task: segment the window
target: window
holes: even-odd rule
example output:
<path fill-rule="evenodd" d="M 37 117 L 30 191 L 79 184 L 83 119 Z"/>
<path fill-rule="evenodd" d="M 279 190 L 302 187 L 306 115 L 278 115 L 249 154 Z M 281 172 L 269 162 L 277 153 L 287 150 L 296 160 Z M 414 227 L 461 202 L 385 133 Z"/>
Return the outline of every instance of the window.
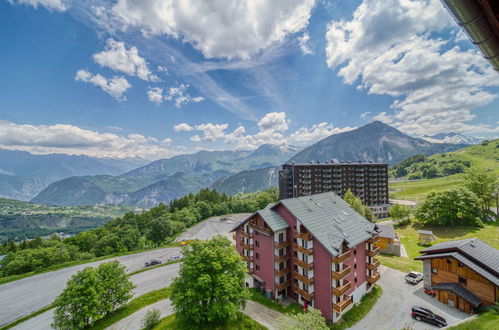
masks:
<path fill-rule="evenodd" d="M 256 265 L 255 268 L 256 270 L 260 270 L 260 266 L 258 265 Z"/>
<path fill-rule="evenodd" d="M 354 255 L 356 255 L 356 249 L 354 249 Z"/>
<path fill-rule="evenodd" d="M 279 249 L 279 256 L 283 256 L 284 254 L 284 249 Z"/>
<path fill-rule="evenodd" d="M 309 288 L 309 286 L 307 284 L 303 283 L 303 290 L 307 292 L 308 292 Z"/>
<path fill-rule="evenodd" d="M 279 279 L 279 283 L 283 283 L 285 280 L 284 276 L 281 276 Z"/>
<path fill-rule="evenodd" d="M 254 232 L 256 236 L 259 236 L 259 232 L 257 231 Z"/>
<path fill-rule="evenodd" d="M 279 264 L 279 270 L 285 269 L 284 268 L 284 263 L 282 262 L 280 263 Z"/>
<path fill-rule="evenodd" d="M 460 262 L 458 262 L 458 266 L 460 267 L 464 267 L 464 264 Z"/>
<path fill-rule="evenodd" d="M 438 274 L 438 269 L 436 268 L 432 268 L 432 273 L 434 274 Z"/>
<path fill-rule="evenodd" d="M 467 285 L 467 279 L 462 277 L 459 277 L 458 279 L 460 284 Z"/>
<path fill-rule="evenodd" d="M 354 264 L 354 269 L 357 269 L 357 264 Z"/>
<path fill-rule="evenodd" d="M 308 248 L 308 241 L 304 240 L 302 240 L 302 247 L 307 248 Z"/>
<path fill-rule="evenodd" d="M 304 254 L 303 253 L 302 259 L 304 262 L 308 262 L 308 255 Z"/>
<path fill-rule="evenodd" d="M 303 276 L 308 277 L 308 270 L 306 269 L 302 269 Z"/>
<path fill-rule="evenodd" d="M 258 247 L 259 247 L 259 241 L 255 240 L 255 246 Z"/>
<path fill-rule="evenodd" d="M 446 259 L 446 262 L 447 264 L 451 264 L 452 263 L 451 259 Z"/>
<path fill-rule="evenodd" d="M 256 253 L 255 255 L 256 259 L 260 259 L 260 257 L 259 253 Z"/>
<path fill-rule="evenodd" d="M 354 281 L 356 284 L 357 282 L 357 278 L 355 276 Z"/>
<path fill-rule="evenodd" d="M 282 243 L 284 240 L 284 233 L 280 233 L 279 236 L 278 241 L 279 239 L 279 243 Z"/>

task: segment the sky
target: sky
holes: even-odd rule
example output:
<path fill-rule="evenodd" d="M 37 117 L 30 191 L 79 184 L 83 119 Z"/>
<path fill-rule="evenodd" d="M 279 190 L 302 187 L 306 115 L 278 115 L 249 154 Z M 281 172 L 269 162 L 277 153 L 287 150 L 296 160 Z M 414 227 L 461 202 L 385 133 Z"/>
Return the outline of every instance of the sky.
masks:
<path fill-rule="evenodd" d="M 481 138 L 493 138 L 499 136 L 499 76 L 481 56 L 438 0 L 292 0 L 280 1 L 234 0 L 113 0 L 0 0 L 0 148 L 22 150 L 40 154 L 53 153 L 81 154 L 98 157 L 141 157 L 151 160 L 204 150 L 254 149 L 263 143 L 309 145 L 327 136 L 351 130 L 379 119 L 413 137 L 453 132 Z"/>

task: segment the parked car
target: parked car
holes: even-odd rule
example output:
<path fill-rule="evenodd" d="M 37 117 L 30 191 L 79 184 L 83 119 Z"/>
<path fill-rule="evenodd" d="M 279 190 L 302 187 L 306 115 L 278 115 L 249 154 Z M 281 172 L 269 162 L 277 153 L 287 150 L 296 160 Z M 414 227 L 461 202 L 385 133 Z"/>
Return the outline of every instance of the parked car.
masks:
<path fill-rule="evenodd" d="M 423 274 L 418 272 L 412 271 L 410 273 L 405 276 L 405 280 L 409 283 L 412 284 L 416 284 L 423 280 Z"/>
<path fill-rule="evenodd" d="M 182 256 L 180 255 L 173 255 L 175 256 L 171 256 L 167 259 L 170 261 L 178 260 L 182 259 Z"/>
<path fill-rule="evenodd" d="M 417 320 L 426 322 L 435 325 L 439 327 L 443 327 L 447 326 L 447 324 L 446 320 L 442 317 L 433 313 L 431 310 L 418 306 L 413 306 L 412 309 L 411 316 Z"/>
<path fill-rule="evenodd" d="M 152 259 L 150 260 L 145 263 L 145 267 L 148 267 L 160 264 L 162 264 L 162 261 L 158 259 Z"/>
<path fill-rule="evenodd" d="M 432 296 L 436 296 L 436 291 L 435 291 L 428 289 L 424 289 L 424 292 L 429 295 Z"/>

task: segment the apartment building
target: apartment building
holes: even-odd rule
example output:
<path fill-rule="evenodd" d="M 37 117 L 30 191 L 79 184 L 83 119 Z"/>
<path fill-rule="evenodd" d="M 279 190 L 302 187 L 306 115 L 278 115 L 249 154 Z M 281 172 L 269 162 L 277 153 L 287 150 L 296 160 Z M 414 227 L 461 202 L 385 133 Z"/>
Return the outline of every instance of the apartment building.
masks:
<path fill-rule="evenodd" d="M 280 199 L 311 195 L 331 191 L 336 193 L 337 195 L 342 196 L 350 189 L 364 204 L 369 206 L 377 218 L 383 218 L 388 216 L 389 209 L 388 198 L 388 165 L 384 163 L 368 163 L 336 162 L 332 161 L 328 163 L 290 164 L 283 164 L 279 174 L 279 183 Z"/>
<path fill-rule="evenodd" d="M 379 261 L 374 258 L 379 252 L 379 248 L 374 245 L 378 238 L 375 224 L 370 222 L 357 213 L 343 200 L 332 191 L 308 196 L 284 199 L 256 212 L 234 227 L 236 244 L 238 250 L 247 264 L 248 270 L 246 286 L 258 288 L 270 298 L 275 299 L 290 297 L 303 306 L 311 306 L 320 310 L 326 319 L 335 322 L 367 293 L 380 276 L 378 271 Z"/>

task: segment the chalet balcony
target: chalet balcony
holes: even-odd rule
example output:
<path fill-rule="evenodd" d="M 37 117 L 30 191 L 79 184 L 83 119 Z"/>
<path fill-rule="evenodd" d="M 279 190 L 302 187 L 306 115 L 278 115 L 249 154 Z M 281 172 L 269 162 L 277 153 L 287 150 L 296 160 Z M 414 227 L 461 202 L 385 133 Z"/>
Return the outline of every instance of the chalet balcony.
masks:
<path fill-rule="evenodd" d="M 253 234 L 251 233 L 249 233 L 245 231 L 241 231 L 241 235 L 249 239 L 253 238 Z"/>
<path fill-rule="evenodd" d="M 294 259 L 294 263 L 299 266 L 305 269 L 309 270 L 313 270 L 313 263 L 308 263 L 298 259 Z"/>
<path fill-rule="evenodd" d="M 270 228 L 267 228 L 262 226 L 256 225 L 258 224 L 251 223 L 250 226 L 252 228 L 257 231 L 258 231 L 267 235 L 271 235 L 271 233 L 272 233 Z"/>
<path fill-rule="evenodd" d="M 238 243 L 240 244 L 240 245 L 243 249 L 248 250 L 253 250 L 253 246 L 251 245 L 249 245 L 245 243 L 242 241 Z"/>
<path fill-rule="evenodd" d="M 370 257 L 373 257 L 379 254 L 380 250 L 380 248 L 379 247 L 375 247 L 372 249 L 367 251 L 367 255 Z"/>
<path fill-rule="evenodd" d="M 242 259 L 243 258 L 245 262 L 253 262 L 253 258 L 251 257 L 245 256 L 247 255 L 242 255 Z"/>
<path fill-rule="evenodd" d="M 380 273 L 378 272 L 373 273 L 372 275 L 367 277 L 367 279 L 368 283 L 373 284 L 378 281 L 380 277 Z"/>
<path fill-rule="evenodd" d="M 373 244 L 379 240 L 379 235 L 375 234 L 377 235 L 373 235 L 368 241 L 368 243 Z"/>
<path fill-rule="evenodd" d="M 305 248 L 296 244 L 294 244 L 293 247 L 294 250 L 308 255 L 312 255 L 313 253 L 313 249 L 311 248 Z"/>
<path fill-rule="evenodd" d="M 310 232 L 304 233 L 302 233 L 295 231 L 293 236 L 296 238 L 300 238 L 304 240 L 312 240 L 312 236 Z"/>
<path fill-rule="evenodd" d="M 299 288 L 295 287 L 294 292 L 295 290 L 295 293 L 299 294 L 309 301 L 312 301 L 314 296 L 313 293 L 309 293 Z"/>
<path fill-rule="evenodd" d="M 351 282 L 345 282 L 347 283 L 339 287 L 333 287 L 332 290 L 332 294 L 335 296 L 341 296 L 346 292 L 352 287 Z"/>
<path fill-rule="evenodd" d="M 332 263 L 338 263 L 343 262 L 348 259 L 349 259 L 351 255 L 350 250 L 349 250 L 336 257 L 333 257 L 332 259 Z"/>
<path fill-rule="evenodd" d="M 333 303 L 332 307 L 334 311 L 339 312 L 337 313 L 342 313 L 347 307 L 351 305 L 353 301 L 351 296 L 350 295 L 347 299 L 341 300 L 341 301 L 337 303 Z"/>
<path fill-rule="evenodd" d="M 334 280 L 339 280 L 343 278 L 351 272 L 351 267 L 349 266 L 344 266 L 342 270 L 337 272 L 338 271 L 332 271 L 332 278 L 336 279 Z"/>
<path fill-rule="evenodd" d="M 275 242 L 274 248 L 277 249 L 284 248 L 290 245 L 290 241 L 284 241 L 282 242 Z"/>
<path fill-rule="evenodd" d="M 372 259 L 371 263 L 367 263 L 367 267 L 370 271 L 371 270 L 375 269 L 380 266 L 380 261 L 376 259 Z"/>
<path fill-rule="evenodd" d="M 293 276 L 298 280 L 308 285 L 312 285 L 313 283 L 313 278 L 309 278 L 296 272 L 293 272 Z"/>
<path fill-rule="evenodd" d="M 280 276 L 284 275 L 289 272 L 290 272 L 290 268 L 288 267 L 282 269 L 278 270 L 280 269 L 275 269 L 275 276 Z"/>
<path fill-rule="evenodd" d="M 280 283 L 275 283 L 275 290 L 278 290 L 279 291 L 284 289 L 289 286 L 290 286 L 291 282 L 289 279 L 288 281 L 287 281 Z"/>
<path fill-rule="evenodd" d="M 274 261 L 279 263 L 280 262 L 286 261 L 286 260 L 290 259 L 290 255 L 288 254 L 281 256 L 277 256 L 277 254 L 274 258 Z"/>

